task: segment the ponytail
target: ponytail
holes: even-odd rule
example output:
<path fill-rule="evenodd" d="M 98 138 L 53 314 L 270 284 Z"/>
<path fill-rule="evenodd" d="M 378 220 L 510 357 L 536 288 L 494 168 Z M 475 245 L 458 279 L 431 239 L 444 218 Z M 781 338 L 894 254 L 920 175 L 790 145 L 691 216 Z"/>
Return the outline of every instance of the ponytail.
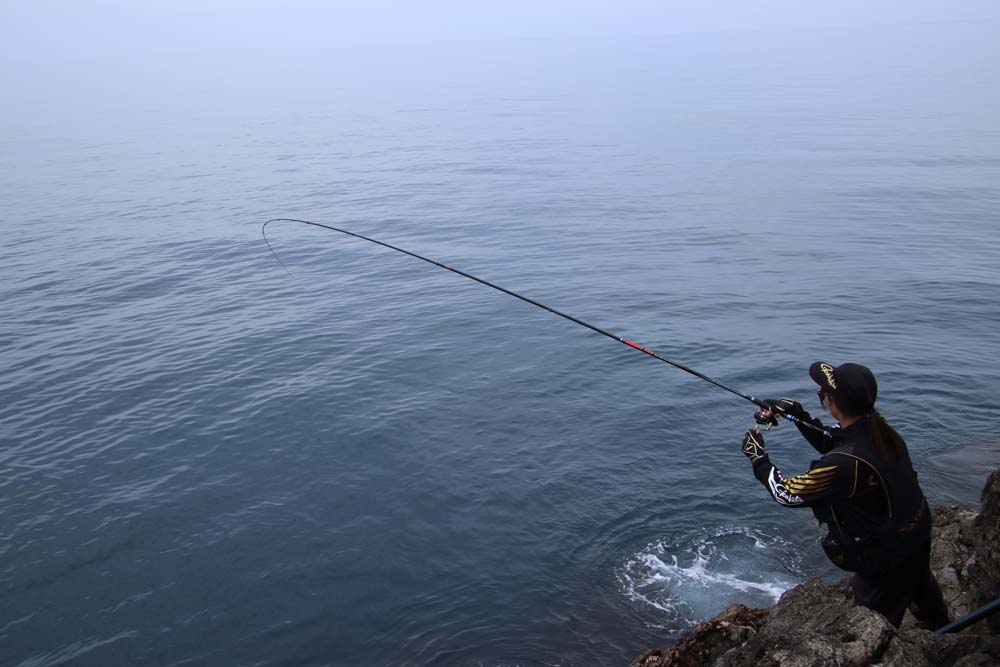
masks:
<path fill-rule="evenodd" d="M 905 445 L 901 437 L 877 410 L 873 409 L 869 416 L 872 422 L 871 434 L 875 452 L 884 462 L 895 463 L 905 455 Z"/>

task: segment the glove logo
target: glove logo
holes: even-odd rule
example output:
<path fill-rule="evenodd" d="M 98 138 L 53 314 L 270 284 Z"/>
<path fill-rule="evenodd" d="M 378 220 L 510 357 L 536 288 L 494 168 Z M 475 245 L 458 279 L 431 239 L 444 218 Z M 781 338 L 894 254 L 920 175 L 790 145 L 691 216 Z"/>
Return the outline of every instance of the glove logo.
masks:
<path fill-rule="evenodd" d="M 763 436 L 754 430 L 748 430 L 745 434 L 741 449 L 743 454 L 753 462 L 765 455 Z"/>

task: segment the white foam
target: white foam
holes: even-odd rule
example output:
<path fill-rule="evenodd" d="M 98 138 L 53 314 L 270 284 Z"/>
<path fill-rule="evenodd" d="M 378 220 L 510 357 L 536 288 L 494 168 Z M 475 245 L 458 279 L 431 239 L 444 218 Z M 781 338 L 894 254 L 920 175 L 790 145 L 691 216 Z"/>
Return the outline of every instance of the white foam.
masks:
<path fill-rule="evenodd" d="M 756 529 L 737 526 L 724 526 L 699 531 L 674 542 L 662 541 L 651 544 L 624 562 L 619 578 L 625 595 L 633 601 L 656 610 L 657 618 L 650 620 L 655 624 L 679 627 L 712 616 L 733 601 L 757 607 L 773 604 L 783 592 L 801 580 L 799 555 L 792 544 Z"/>

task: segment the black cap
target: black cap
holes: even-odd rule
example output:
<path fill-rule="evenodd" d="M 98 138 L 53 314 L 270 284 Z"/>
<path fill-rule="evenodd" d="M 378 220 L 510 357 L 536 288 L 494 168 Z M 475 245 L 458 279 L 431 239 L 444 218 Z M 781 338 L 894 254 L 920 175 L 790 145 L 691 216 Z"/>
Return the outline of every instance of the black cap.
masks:
<path fill-rule="evenodd" d="M 809 376 L 836 400 L 838 406 L 849 415 L 863 415 L 873 409 L 877 396 L 877 383 L 873 374 L 868 368 L 860 364 L 848 363 L 835 367 L 826 362 L 818 361 L 809 366 Z"/>

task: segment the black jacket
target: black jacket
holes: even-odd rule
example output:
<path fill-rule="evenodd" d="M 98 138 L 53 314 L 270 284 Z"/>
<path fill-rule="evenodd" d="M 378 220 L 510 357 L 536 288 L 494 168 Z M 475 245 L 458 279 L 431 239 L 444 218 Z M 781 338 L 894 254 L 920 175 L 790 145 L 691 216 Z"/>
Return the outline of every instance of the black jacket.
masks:
<path fill-rule="evenodd" d="M 779 504 L 788 507 L 811 507 L 818 521 L 828 526 L 829 532 L 823 547 L 836 565 L 852 571 L 873 572 L 883 571 L 904 560 L 929 542 L 931 524 L 929 511 L 905 446 L 900 457 L 892 462 L 884 460 L 876 453 L 873 443 L 874 420 L 881 418 L 873 411 L 848 427 L 829 429 L 833 438 L 800 426 L 799 431 L 823 457 L 812 463 L 808 472 L 785 479 L 766 454 L 753 462 L 754 473 Z M 808 418 L 815 426 L 823 426 L 819 420 Z"/>

